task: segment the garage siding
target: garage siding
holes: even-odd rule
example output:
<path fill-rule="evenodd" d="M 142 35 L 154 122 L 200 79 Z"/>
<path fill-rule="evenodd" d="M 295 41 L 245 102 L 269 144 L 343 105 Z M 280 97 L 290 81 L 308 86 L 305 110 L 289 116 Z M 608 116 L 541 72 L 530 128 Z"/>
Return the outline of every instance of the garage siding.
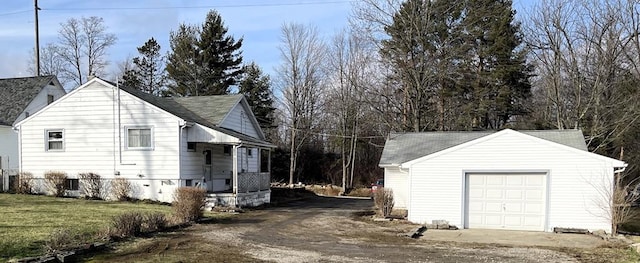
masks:
<path fill-rule="evenodd" d="M 408 172 L 402 172 L 396 167 L 389 167 L 385 169 L 385 177 L 384 175 L 385 183 L 385 187 L 393 189 L 394 199 L 395 204 L 393 208 L 402 209 L 406 209 L 408 201 Z"/>
<path fill-rule="evenodd" d="M 542 143 L 525 135 L 513 133 L 504 133 L 490 139 L 482 140 L 462 148 L 433 155 L 433 157 L 413 164 L 410 168 L 411 178 L 409 220 L 418 223 L 426 223 L 436 219 L 443 219 L 458 226 L 464 226 L 464 177 L 466 173 L 487 171 L 496 172 L 519 172 L 549 170 L 548 208 L 546 231 L 550 231 L 555 227 L 569 227 L 611 230 L 605 212 L 601 207 L 603 202 L 599 192 L 611 185 L 613 173 L 611 165 L 599 159 L 579 154 L 562 146 L 549 143 Z"/>

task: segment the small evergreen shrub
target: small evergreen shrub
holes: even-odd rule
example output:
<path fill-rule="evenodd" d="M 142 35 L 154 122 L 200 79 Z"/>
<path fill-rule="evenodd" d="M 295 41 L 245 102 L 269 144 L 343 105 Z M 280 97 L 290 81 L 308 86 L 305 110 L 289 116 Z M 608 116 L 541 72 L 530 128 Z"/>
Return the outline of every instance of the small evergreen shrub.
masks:
<path fill-rule="evenodd" d="M 178 223 L 182 223 L 191 222 L 196 220 L 203 216 L 203 209 L 206 203 L 206 192 L 204 189 L 195 187 L 181 187 L 175 190 L 174 196 L 174 200 L 172 204 L 172 209 L 175 217 Z"/>
<path fill-rule="evenodd" d="M 65 195 L 65 186 L 67 178 L 67 173 L 60 171 L 47 171 L 44 175 L 45 185 L 49 193 L 57 197 L 61 197 Z"/>
<path fill-rule="evenodd" d="M 126 201 L 131 199 L 131 195 L 132 189 L 131 183 L 126 178 L 118 177 L 111 181 L 111 191 L 112 195 L 116 200 L 121 201 Z"/>

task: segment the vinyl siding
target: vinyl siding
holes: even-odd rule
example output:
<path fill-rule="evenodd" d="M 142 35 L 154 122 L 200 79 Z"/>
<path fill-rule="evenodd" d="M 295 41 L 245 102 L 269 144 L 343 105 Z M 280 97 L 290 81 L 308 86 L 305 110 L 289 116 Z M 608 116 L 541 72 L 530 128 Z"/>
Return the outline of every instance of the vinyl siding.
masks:
<path fill-rule="evenodd" d="M 0 125 L 0 157 L 1 159 L 0 168 L 5 170 L 14 169 L 18 169 L 18 134 L 12 130 L 12 127 Z"/>
<path fill-rule="evenodd" d="M 171 202 L 173 192 L 178 184 L 179 174 L 179 160 L 178 155 L 180 119 L 156 108 L 125 92 L 120 92 L 120 128 L 118 128 L 117 93 L 113 88 L 96 81 L 74 92 L 55 103 L 50 107 L 22 123 L 20 130 L 22 141 L 22 170 L 31 172 L 37 177 L 42 177 L 47 170 L 65 171 L 69 176 L 74 177 L 81 172 L 95 172 L 107 179 L 115 177 L 115 171 L 119 172 L 121 177 L 129 179 L 135 183 L 134 192 L 136 198 L 148 198 Z M 132 150 L 126 148 L 127 139 L 125 131 L 126 127 L 152 127 L 153 150 Z M 45 151 L 45 130 L 60 129 L 64 131 L 64 151 Z M 121 139 L 117 138 L 120 131 Z"/>
<path fill-rule="evenodd" d="M 249 110 L 244 107 L 242 103 L 237 103 L 234 107 L 229 113 L 227 117 L 224 119 L 220 125 L 222 127 L 233 130 L 237 132 L 242 133 L 255 138 L 260 138 L 258 130 L 257 132 L 258 127 L 255 127 L 250 119 Z"/>
<path fill-rule="evenodd" d="M 525 171 L 549 171 L 548 189 L 547 226 L 546 231 L 550 231 L 555 227 L 566 227 L 611 230 L 604 210 L 600 208 L 603 201 L 599 193 L 611 186 L 613 171 L 612 164 L 602 159 L 568 150 L 562 146 L 543 143 L 512 133 L 506 133 L 489 140 L 484 141 L 450 152 L 417 162 L 411 166 L 411 179 L 409 220 L 418 223 L 429 223 L 437 218 L 447 220 L 452 224 L 463 226 L 464 221 L 463 196 L 463 180 L 465 172 L 484 171 L 502 172 Z"/>
<path fill-rule="evenodd" d="M 384 180 L 385 188 L 393 189 L 394 202 L 395 202 L 394 208 L 403 209 L 407 209 L 408 199 L 408 173 L 400 171 L 397 167 L 387 167 L 384 171 Z"/>
<path fill-rule="evenodd" d="M 31 116 L 37 112 L 48 105 L 47 103 L 48 95 L 52 95 L 55 101 L 59 99 L 66 94 L 63 88 L 61 87 L 50 85 L 46 85 L 42 90 L 29 104 L 25 109 L 18 117 L 15 121 L 14 124 L 26 118 L 27 111 Z"/>

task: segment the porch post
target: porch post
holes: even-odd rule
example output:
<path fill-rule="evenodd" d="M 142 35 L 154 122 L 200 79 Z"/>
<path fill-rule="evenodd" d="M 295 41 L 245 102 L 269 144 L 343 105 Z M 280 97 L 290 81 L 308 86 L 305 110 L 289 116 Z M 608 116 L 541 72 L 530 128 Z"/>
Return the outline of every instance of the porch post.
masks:
<path fill-rule="evenodd" d="M 233 158 L 232 162 L 232 172 L 233 180 L 232 178 L 233 184 L 233 194 L 237 194 L 238 192 L 238 157 L 237 150 L 238 152 L 238 147 L 237 145 L 233 145 L 232 154 Z"/>
<path fill-rule="evenodd" d="M 271 174 L 271 152 L 272 152 L 271 148 L 268 148 L 268 171 L 270 177 Z"/>

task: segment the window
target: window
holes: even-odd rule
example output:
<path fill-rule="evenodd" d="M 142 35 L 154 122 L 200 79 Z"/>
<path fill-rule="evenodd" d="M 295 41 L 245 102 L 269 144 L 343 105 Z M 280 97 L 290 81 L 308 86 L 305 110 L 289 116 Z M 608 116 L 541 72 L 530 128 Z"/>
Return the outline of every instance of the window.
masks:
<path fill-rule="evenodd" d="M 79 180 L 77 179 L 66 179 L 65 184 L 65 189 L 68 190 L 79 190 Z"/>
<path fill-rule="evenodd" d="M 190 152 L 195 152 L 196 150 L 196 143 L 194 142 L 187 142 L 187 151 Z"/>
<path fill-rule="evenodd" d="M 127 138 L 127 149 L 153 149 L 152 136 L 152 129 L 148 127 L 141 128 L 126 128 Z"/>
<path fill-rule="evenodd" d="M 48 105 L 54 102 L 54 100 L 55 100 L 53 95 L 47 95 L 47 105 Z"/>
<path fill-rule="evenodd" d="M 190 187 L 192 186 L 192 179 L 189 179 L 185 180 L 185 186 Z"/>
<path fill-rule="evenodd" d="M 63 151 L 64 149 L 64 134 L 63 130 L 48 130 L 45 132 L 46 140 L 46 150 L 49 151 Z"/>
<path fill-rule="evenodd" d="M 247 154 L 248 156 L 252 156 L 253 154 L 252 153 L 252 149 L 251 148 L 247 148 Z"/>
<path fill-rule="evenodd" d="M 25 118 L 27 118 L 31 115 L 30 114 L 29 112 L 25 112 Z"/>
<path fill-rule="evenodd" d="M 231 155 L 231 146 L 229 145 L 224 145 L 224 147 L 223 151 L 225 155 Z"/>

